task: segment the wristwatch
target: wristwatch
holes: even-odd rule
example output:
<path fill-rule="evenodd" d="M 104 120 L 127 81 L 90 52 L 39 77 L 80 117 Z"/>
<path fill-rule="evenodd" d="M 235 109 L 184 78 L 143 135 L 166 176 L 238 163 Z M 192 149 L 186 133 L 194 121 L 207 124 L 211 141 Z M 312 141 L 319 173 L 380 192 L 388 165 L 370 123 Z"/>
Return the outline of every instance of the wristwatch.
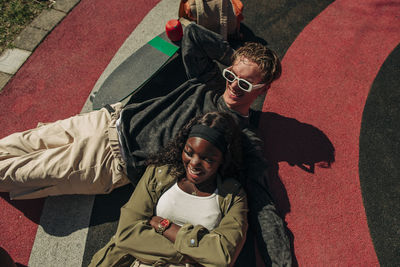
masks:
<path fill-rule="evenodd" d="M 157 227 L 156 232 L 160 234 L 164 234 L 162 233 L 169 228 L 171 224 L 170 220 L 166 219 L 162 219 L 159 223 Z"/>

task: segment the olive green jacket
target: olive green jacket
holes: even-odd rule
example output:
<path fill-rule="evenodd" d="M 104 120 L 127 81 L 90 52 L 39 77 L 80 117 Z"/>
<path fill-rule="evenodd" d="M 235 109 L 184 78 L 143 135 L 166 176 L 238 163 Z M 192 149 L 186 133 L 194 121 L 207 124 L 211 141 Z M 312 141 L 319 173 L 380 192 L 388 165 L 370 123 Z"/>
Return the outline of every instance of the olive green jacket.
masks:
<path fill-rule="evenodd" d="M 96 253 L 91 262 L 90 266 L 131 266 L 135 258 L 145 263 L 161 266 L 168 263 L 175 264 L 181 263 L 185 255 L 189 256 L 203 266 L 228 266 L 235 257 L 237 251 L 243 244 L 247 229 L 247 199 L 244 191 L 236 180 L 230 179 L 218 180 L 217 186 L 218 190 L 218 199 L 223 216 L 219 224 L 214 230 L 210 231 L 200 225 L 184 224 L 177 233 L 175 244 L 159 234 L 148 224 L 148 220 L 155 214 L 155 208 L 158 200 L 162 194 L 176 182 L 176 178 L 169 174 L 170 166 L 160 166 L 162 167 L 149 166 L 137 186 L 129 201 L 122 208 L 117 233 L 103 249 Z"/>

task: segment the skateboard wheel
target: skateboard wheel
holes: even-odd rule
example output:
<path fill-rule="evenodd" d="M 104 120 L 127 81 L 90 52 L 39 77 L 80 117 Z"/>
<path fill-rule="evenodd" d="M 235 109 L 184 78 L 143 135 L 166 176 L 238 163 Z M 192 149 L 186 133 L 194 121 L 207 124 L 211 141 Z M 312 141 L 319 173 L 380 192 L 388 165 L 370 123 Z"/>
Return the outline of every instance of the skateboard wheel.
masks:
<path fill-rule="evenodd" d="M 176 19 L 171 19 L 173 20 L 169 20 L 166 24 L 166 31 L 168 38 L 172 41 L 177 41 L 181 40 L 182 36 L 183 36 L 183 32 L 181 23 Z"/>

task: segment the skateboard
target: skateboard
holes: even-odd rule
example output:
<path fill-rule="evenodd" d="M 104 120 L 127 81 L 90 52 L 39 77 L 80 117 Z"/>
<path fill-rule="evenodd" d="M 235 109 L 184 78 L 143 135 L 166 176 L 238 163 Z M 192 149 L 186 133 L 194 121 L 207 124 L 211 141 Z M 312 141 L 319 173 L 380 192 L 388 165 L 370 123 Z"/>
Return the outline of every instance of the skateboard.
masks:
<path fill-rule="evenodd" d="M 168 39 L 166 32 L 165 31 L 151 40 L 135 52 L 117 67 L 104 82 L 96 93 L 91 98 L 93 105 L 93 109 L 100 109 L 105 105 L 123 101 L 142 88 L 161 72 L 165 72 L 164 68 L 171 63 L 177 65 L 180 57 L 178 52 L 180 47 L 175 41 L 175 43 Z M 169 72 L 173 70 L 169 67 L 170 71 Z"/>

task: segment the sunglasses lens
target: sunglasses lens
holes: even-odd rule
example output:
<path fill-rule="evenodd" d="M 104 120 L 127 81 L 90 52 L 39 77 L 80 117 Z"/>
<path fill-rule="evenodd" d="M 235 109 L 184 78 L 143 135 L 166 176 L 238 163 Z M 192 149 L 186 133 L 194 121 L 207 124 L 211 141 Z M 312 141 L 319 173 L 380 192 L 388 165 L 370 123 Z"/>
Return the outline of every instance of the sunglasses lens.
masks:
<path fill-rule="evenodd" d="M 237 78 L 235 74 L 232 72 L 226 69 L 223 72 L 223 77 L 227 80 L 232 83 L 237 79 L 238 80 L 238 84 L 239 88 L 240 88 L 245 91 L 250 92 L 252 88 L 252 84 L 247 81 L 243 79 Z"/>
<path fill-rule="evenodd" d="M 223 73 L 225 78 L 230 82 L 233 82 L 235 79 L 236 78 L 234 74 L 228 71 L 226 71 Z"/>
<path fill-rule="evenodd" d="M 239 87 L 244 90 L 247 91 L 249 91 L 251 87 L 251 84 L 248 84 L 250 83 L 242 79 L 241 78 L 238 82 Z"/>

